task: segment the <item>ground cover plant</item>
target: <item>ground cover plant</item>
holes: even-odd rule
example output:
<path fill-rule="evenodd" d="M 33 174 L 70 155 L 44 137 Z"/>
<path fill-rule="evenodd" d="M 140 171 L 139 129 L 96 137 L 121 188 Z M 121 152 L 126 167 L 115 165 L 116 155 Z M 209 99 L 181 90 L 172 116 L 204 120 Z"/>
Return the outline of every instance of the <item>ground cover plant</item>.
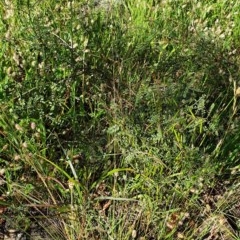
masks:
<path fill-rule="evenodd" d="M 239 124 L 240 70 L 240 18 L 239 1 L 214 0 L 202 1 L 189 0 L 161 1 L 145 0 L 101 1 L 5 0 L 0 3 L 0 101 L 0 207 L 2 232 L 13 228 L 31 236 L 32 225 L 38 224 L 51 239 L 238 239 L 240 226 L 239 153 L 240 128 Z"/>

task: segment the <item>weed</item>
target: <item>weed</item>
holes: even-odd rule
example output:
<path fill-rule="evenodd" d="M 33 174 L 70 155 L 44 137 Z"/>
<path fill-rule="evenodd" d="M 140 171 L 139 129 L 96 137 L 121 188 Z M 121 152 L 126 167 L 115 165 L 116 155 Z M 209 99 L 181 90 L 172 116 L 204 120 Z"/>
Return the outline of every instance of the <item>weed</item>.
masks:
<path fill-rule="evenodd" d="M 0 35 L 1 39 L 0 66 L 0 178 L 0 211 L 4 213 L 6 225 L 31 235 L 33 225 L 37 224 L 53 239 L 203 239 L 223 236 L 227 239 L 236 239 L 239 230 L 230 228 L 228 214 L 233 215 L 235 226 L 238 221 L 233 209 L 237 209 L 237 200 L 232 200 L 232 191 L 239 183 L 239 122 L 239 81 L 239 22 L 240 16 L 237 1 L 144 1 L 90 1 L 9 1 L 0 2 Z M 216 226 L 216 221 L 223 227 L 224 232 Z"/>

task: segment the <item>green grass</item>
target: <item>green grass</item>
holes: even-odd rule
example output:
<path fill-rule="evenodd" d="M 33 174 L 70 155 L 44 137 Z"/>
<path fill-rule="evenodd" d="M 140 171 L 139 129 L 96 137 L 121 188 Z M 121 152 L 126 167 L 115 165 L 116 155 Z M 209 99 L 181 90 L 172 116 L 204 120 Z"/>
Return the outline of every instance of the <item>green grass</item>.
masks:
<path fill-rule="evenodd" d="M 108 10 L 90 0 L 76 1 L 54 1 L 14 0 L 0 2 L 0 101 L 0 164 L 1 190 L 0 206 L 5 209 L 3 217 L 15 227 L 27 232 L 33 220 L 38 222 L 52 239 L 204 239 L 212 235 L 225 239 L 238 239 L 239 229 L 230 230 L 225 225 L 219 228 L 238 201 L 239 169 L 239 86 L 240 67 L 239 48 L 240 22 L 239 1 L 190 1 L 186 0 L 168 1 L 125 0 L 118 4 L 111 3 Z"/>

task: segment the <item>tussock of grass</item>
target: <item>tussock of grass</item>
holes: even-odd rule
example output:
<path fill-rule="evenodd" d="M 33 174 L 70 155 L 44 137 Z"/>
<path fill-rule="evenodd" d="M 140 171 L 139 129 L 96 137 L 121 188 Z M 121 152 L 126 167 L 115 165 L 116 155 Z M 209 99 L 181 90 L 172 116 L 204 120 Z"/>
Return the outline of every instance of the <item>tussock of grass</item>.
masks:
<path fill-rule="evenodd" d="M 89 0 L 79 1 L 12 1 L 0 2 L 0 50 L 0 97 L 1 101 L 0 126 L 1 202 L 8 222 L 10 216 L 14 216 L 11 224 L 27 232 L 35 221 L 54 239 L 208 239 L 219 236 L 223 239 L 237 239 L 239 223 L 236 211 L 238 200 L 229 197 L 239 184 L 239 62 L 239 27 L 240 15 L 237 1 L 144 1 L 129 0 L 107 3 L 98 3 Z M 216 220 L 224 225 L 224 231 L 216 227 Z M 229 224 L 230 214 L 236 227 Z M 21 218 L 26 220 L 19 225 Z"/>

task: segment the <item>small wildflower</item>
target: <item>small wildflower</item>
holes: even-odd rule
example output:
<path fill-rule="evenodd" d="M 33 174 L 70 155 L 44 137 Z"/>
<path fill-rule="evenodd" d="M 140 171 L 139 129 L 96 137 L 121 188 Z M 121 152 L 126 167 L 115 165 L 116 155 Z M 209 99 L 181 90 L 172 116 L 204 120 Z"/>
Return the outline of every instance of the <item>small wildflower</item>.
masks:
<path fill-rule="evenodd" d="M 8 40 L 10 40 L 11 36 L 11 31 L 8 30 L 5 35 L 5 38 Z"/>
<path fill-rule="evenodd" d="M 132 230 L 132 237 L 134 240 L 137 236 L 137 232 L 134 228 L 134 230 Z"/>
<path fill-rule="evenodd" d="M 5 172 L 5 169 L 3 168 L 1 169 L 0 170 L 0 176 L 3 176 Z"/>
<path fill-rule="evenodd" d="M 7 150 L 8 146 L 8 144 L 6 144 L 2 147 L 2 151 L 3 151 Z"/>
<path fill-rule="evenodd" d="M 15 126 L 16 130 L 21 131 L 24 129 L 18 124 L 15 124 Z"/>
<path fill-rule="evenodd" d="M 175 225 L 171 224 L 173 223 L 167 222 L 166 225 L 170 230 L 173 230 L 175 227 Z"/>
<path fill-rule="evenodd" d="M 34 135 L 34 136 L 36 139 L 40 139 L 40 133 L 38 132 L 37 131 Z"/>
<path fill-rule="evenodd" d="M 13 60 L 15 61 L 17 65 L 20 65 L 20 57 L 15 51 L 13 55 Z"/>
<path fill-rule="evenodd" d="M 23 148 L 27 148 L 28 146 L 26 142 L 25 142 L 22 144 Z"/>
<path fill-rule="evenodd" d="M 238 97 L 240 96 L 240 87 L 238 87 L 235 92 L 235 96 Z"/>
<path fill-rule="evenodd" d="M 70 180 L 68 182 L 69 189 L 72 190 L 74 186 L 74 182 Z"/>
<path fill-rule="evenodd" d="M 8 9 L 6 12 L 5 16 L 4 17 L 5 21 L 6 20 L 14 16 L 14 10 L 12 9 Z"/>
<path fill-rule="evenodd" d="M 34 67 L 36 66 L 37 62 L 35 60 L 31 62 L 31 66 Z"/>
<path fill-rule="evenodd" d="M 12 71 L 12 68 L 10 67 L 8 67 L 6 71 L 7 75 L 11 75 Z"/>
<path fill-rule="evenodd" d="M 46 63 L 42 62 L 38 64 L 38 68 L 41 69 L 43 69 L 45 64 Z"/>
<path fill-rule="evenodd" d="M 226 38 L 225 37 L 225 34 L 223 33 L 218 36 L 222 39 Z"/>
<path fill-rule="evenodd" d="M 193 188 L 189 190 L 191 191 L 190 192 L 194 194 L 198 194 L 198 190 L 194 188 Z"/>
<path fill-rule="evenodd" d="M 127 175 L 123 175 L 123 180 L 126 181 L 127 181 Z"/>
<path fill-rule="evenodd" d="M 180 239 L 185 239 L 185 237 L 182 233 L 178 232 L 177 234 L 177 238 Z"/>
<path fill-rule="evenodd" d="M 72 49 L 74 49 L 78 47 L 78 45 L 79 44 L 75 43 L 72 45 Z"/>
<path fill-rule="evenodd" d="M 35 130 L 36 126 L 36 123 L 35 122 L 31 122 L 30 126 L 32 130 Z"/>
<path fill-rule="evenodd" d="M 83 61 L 82 60 L 82 58 L 80 57 L 78 57 L 74 60 L 77 62 Z"/>
<path fill-rule="evenodd" d="M 20 155 L 15 155 L 14 158 L 15 161 L 19 161 L 21 159 Z"/>

